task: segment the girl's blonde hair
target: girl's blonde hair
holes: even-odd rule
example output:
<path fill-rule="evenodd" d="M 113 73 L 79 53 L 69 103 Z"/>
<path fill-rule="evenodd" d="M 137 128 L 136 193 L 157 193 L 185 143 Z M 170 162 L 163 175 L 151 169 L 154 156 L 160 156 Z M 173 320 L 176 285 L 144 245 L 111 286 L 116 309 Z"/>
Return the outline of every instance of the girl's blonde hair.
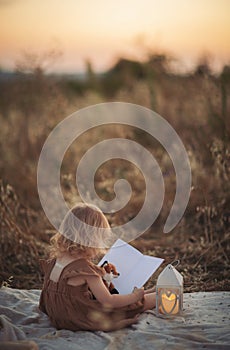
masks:
<path fill-rule="evenodd" d="M 95 256 L 104 251 L 101 247 L 106 247 L 103 243 L 104 238 L 110 229 L 109 223 L 105 216 L 99 208 L 90 204 L 78 203 L 67 213 L 60 226 L 59 232 L 54 235 L 51 239 L 51 243 L 50 254 L 51 258 L 56 258 L 66 252 L 72 255 L 76 255 L 80 254 L 89 257 Z"/>

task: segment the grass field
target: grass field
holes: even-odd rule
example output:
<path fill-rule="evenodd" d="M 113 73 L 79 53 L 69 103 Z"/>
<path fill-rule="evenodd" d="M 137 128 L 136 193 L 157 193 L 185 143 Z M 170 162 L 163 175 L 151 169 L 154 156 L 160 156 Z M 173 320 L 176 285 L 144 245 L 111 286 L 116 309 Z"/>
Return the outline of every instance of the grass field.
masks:
<path fill-rule="evenodd" d="M 184 144 L 189 156 L 192 173 L 192 189 L 189 204 L 183 218 L 174 230 L 167 234 L 162 233 L 175 193 L 175 175 L 170 159 L 161 146 L 145 132 L 121 125 L 98 127 L 86 133 L 73 143 L 64 158 L 61 176 L 62 189 L 66 200 L 70 206 L 80 199 L 74 183 L 73 159 L 78 162 L 89 147 L 106 138 L 120 137 L 135 140 L 154 154 L 164 175 L 165 191 L 164 205 L 158 218 L 149 230 L 131 243 L 143 252 L 164 258 L 166 263 L 180 258 L 179 271 L 183 273 L 186 291 L 230 290 L 229 258 L 230 254 L 230 151 L 229 147 L 230 123 L 230 67 L 224 67 L 222 73 L 217 76 L 212 73 L 206 65 L 199 66 L 193 73 L 181 75 L 169 72 L 166 57 L 157 55 L 142 63 L 122 59 L 105 75 L 96 75 L 89 66 L 85 81 L 68 76 L 58 78 L 46 75 L 39 66 L 26 70 L 24 66 L 15 76 L 0 79 L 0 113 L 1 131 L 0 152 L 1 196 L 0 269 L 1 283 L 20 288 L 41 288 L 42 280 L 38 262 L 40 258 L 47 257 L 49 240 L 54 231 L 42 211 L 37 192 L 36 177 L 37 163 L 42 146 L 46 138 L 55 125 L 70 114 L 81 108 L 102 102 L 119 101 L 134 103 L 150 108 L 160 114 L 174 127 Z M 145 184 L 141 173 L 131 164 L 122 160 L 112 160 L 98 169 L 95 179 L 95 186 L 100 196 L 107 201 L 113 197 L 113 184 L 119 178 L 126 178 L 132 185 L 132 198 L 128 205 L 119 212 L 108 216 L 111 225 L 120 224 L 135 216 L 144 202 Z M 149 281 L 149 285 L 155 283 L 157 275 Z"/>

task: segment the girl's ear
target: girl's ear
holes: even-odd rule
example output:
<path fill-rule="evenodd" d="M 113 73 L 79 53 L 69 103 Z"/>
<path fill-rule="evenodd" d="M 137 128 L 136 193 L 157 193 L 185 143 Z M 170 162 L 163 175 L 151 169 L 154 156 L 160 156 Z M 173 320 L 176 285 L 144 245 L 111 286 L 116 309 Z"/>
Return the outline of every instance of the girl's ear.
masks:
<path fill-rule="evenodd" d="M 102 265 L 100 266 L 103 267 L 108 264 L 108 261 L 104 261 Z"/>

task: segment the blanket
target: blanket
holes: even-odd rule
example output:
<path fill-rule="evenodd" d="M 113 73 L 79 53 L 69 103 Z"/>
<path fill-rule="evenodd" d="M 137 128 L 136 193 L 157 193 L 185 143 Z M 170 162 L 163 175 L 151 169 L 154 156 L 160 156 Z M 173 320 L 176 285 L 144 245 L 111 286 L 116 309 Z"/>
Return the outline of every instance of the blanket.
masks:
<path fill-rule="evenodd" d="M 51 325 L 48 317 L 38 309 L 40 290 L 21 290 L 2 287 L 0 290 L 0 349 L 1 347 L 1 342 L 18 340 L 23 341 L 27 340 L 35 342 L 40 350 L 46 350 L 62 349 L 71 350 L 123 350 L 174 349 L 178 350 L 183 349 L 230 349 L 230 292 L 210 292 L 184 293 L 184 307 L 183 316 L 175 317 L 169 319 L 157 317 L 154 310 L 148 311 L 139 316 L 137 323 L 124 329 L 106 333 L 98 331 L 94 332 L 84 331 L 80 331 L 74 332 L 66 330 L 57 330 Z"/>

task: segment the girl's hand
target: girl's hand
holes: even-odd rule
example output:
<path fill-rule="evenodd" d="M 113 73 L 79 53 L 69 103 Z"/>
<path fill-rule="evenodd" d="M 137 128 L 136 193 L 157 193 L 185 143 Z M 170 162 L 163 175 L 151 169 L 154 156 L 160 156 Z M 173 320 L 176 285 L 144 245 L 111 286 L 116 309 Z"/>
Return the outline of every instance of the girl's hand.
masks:
<path fill-rule="evenodd" d="M 154 293 L 156 290 L 155 289 L 157 288 L 153 287 L 150 289 L 148 289 L 144 291 L 144 294 Z"/>
<path fill-rule="evenodd" d="M 131 293 L 133 293 L 137 296 L 137 300 L 139 300 L 143 298 L 144 296 L 144 288 L 140 288 L 134 287 L 133 292 Z"/>

